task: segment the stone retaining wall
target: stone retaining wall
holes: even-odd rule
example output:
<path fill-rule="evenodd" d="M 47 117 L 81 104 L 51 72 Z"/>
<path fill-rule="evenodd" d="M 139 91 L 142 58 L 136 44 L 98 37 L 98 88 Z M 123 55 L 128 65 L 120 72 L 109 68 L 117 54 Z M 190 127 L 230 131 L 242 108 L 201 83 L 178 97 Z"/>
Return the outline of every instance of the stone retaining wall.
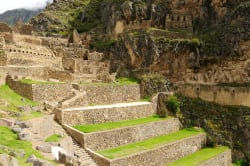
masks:
<path fill-rule="evenodd" d="M 60 57 L 42 57 L 34 55 L 28 55 L 21 53 L 7 53 L 7 65 L 24 66 L 40 66 L 49 67 L 53 69 L 63 69 L 62 66 L 62 58 Z"/>
<path fill-rule="evenodd" d="M 152 104 L 148 102 L 144 102 L 144 104 L 136 105 L 136 104 L 128 106 L 124 105 L 120 106 L 119 104 L 115 106 L 96 106 L 79 108 L 71 109 L 61 109 L 56 111 L 56 119 L 62 124 L 66 124 L 72 126 L 76 125 L 93 124 L 118 121 L 124 120 L 128 120 L 137 118 L 141 118 L 150 116 L 154 114 L 154 110 L 152 108 Z"/>
<path fill-rule="evenodd" d="M 168 164 L 173 161 L 177 160 L 183 157 L 184 156 L 194 153 L 194 152 L 199 150 L 205 146 L 206 142 L 206 133 L 202 133 L 197 135 L 190 137 L 171 143 L 152 149 L 143 151 L 138 153 L 123 157 L 115 159 L 108 159 L 90 150 L 88 150 L 88 152 L 99 166 L 125 166 L 130 165 L 143 166 L 147 165 L 154 166 L 159 166 Z"/>
<path fill-rule="evenodd" d="M 193 98 L 200 98 L 206 101 L 215 102 L 219 104 L 226 105 L 239 105 L 246 106 L 250 107 L 250 88 L 248 87 L 231 87 L 223 86 L 225 87 L 220 86 L 202 85 L 183 85 L 177 90 L 181 93 L 186 96 Z"/>
<path fill-rule="evenodd" d="M 37 66 L 35 67 L 16 66 L 0 66 L 0 73 L 3 75 L 7 75 L 7 72 L 10 75 L 14 76 L 25 77 L 31 78 L 34 79 L 43 80 L 47 80 L 48 78 L 48 68 L 44 67 Z"/>
<path fill-rule="evenodd" d="M 71 137 L 83 147 L 84 147 L 84 135 L 81 131 L 74 129 L 74 128 L 67 125 L 63 125 L 63 127 Z"/>
<path fill-rule="evenodd" d="M 113 84 L 107 85 L 88 85 L 80 84 L 78 88 L 83 91 L 86 91 L 88 98 L 89 101 L 87 102 L 90 104 L 103 104 L 118 103 L 135 101 L 139 101 L 140 99 L 140 88 L 139 84 L 125 85 L 111 85 Z"/>
<path fill-rule="evenodd" d="M 82 145 L 84 142 L 84 148 L 88 148 L 92 150 L 97 151 L 104 149 L 112 148 L 126 144 L 132 143 L 140 141 L 157 136 L 161 135 L 178 131 L 180 127 L 180 124 L 177 118 L 172 118 L 171 119 L 163 120 L 144 124 L 133 126 L 124 127 L 122 128 L 105 131 L 101 131 L 90 133 L 84 133 L 77 131 L 75 131 L 75 129 L 65 125 L 65 128 L 72 134 L 71 136 L 77 140 L 79 140 L 82 142 L 78 142 Z M 79 136 L 79 132 L 83 136 L 81 137 Z"/>
<path fill-rule="evenodd" d="M 218 155 L 211 159 L 200 164 L 198 165 L 201 166 L 230 166 L 232 165 L 231 150 L 228 150 Z"/>
<path fill-rule="evenodd" d="M 31 100 L 39 102 L 49 101 L 50 102 L 54 102 L 62 100 L 66 98 L 72 94 L 71 90 L 72 88 L 71 84 L 33 84 L 23 83 L 10 77 L 11 76 L 7 76 L 6 81 L 10 88 L 20 95 L 25 97 Z"/>
<path fill-rule="evenodd" d="M 33 100 L 36 101 L 40 102 L 47 101 L 60 101 L 70 96 L 71 96 L 72 92 L 71 91 L 72 87 L 71 84 L 33 84 L 32 86 Z"/>
<path fill-rule="evenodd" d="M 20 95 L 27 98 L 31 100 L 33 100 L 33 97 L 32 86 L 33 85 L 20 82 L 17 82 L 12 78 L 8 75 L 6 78 L 6 84 L 13 90 Z"/>

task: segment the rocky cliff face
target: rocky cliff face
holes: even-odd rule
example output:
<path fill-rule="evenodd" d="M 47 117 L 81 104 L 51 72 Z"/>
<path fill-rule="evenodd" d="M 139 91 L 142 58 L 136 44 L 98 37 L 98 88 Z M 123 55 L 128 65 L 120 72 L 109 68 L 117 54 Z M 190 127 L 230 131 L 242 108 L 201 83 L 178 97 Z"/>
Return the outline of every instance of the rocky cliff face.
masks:
<path fill-rule="evenodd" d="M 60 0 L 53 3 L 47 7 L 45 11 L 31 21 L 37 30 L 65 34 L 72 28 L 77 28 L 79 32 L 87 31 L 91 31 L 94 38 L 92 48 L 107 51 L 107 57 L 112 59 L 114 63 L 113 69 L 115 72 L 118 68 L 131 71 L 132 70 L 159 72 L 168 77 L 173 81 L 216 83 L 221 82 L 244 82 L 249 81 L 249 56 L 248 41 L 250 38 L 250 0 L 225 0 L 221 1 L 215 0 L 161 0 L 157 1 L 153 0 L 134 0 L 128 1 L 118 0 L 97 0 L 91 1 L 83 0 L 79 1 L 71 0 Z M 97 45 L 98 41 L 102 44 Z"/>
<path fill-rule="evenodd" d="M 76 28 L 80 32 L 86 32 L 92 35 L 89 47 L 94 50 L 103 51 L 106 58 L 112 60 L 111 67 L 113 72 L 117 72 L 119 76 L 140 76 L 146 73 L 159 73 L 175 83 L 203 83 L 207 84 L 228 83 L 238 83 L 241 85 L 250 82 L 250 0 L 130 0 L 126 1 L 122 0 L 55 0 L 45 11 L 31 21 L 34 25 L 37 31 L 43 31 L 52 33 L 67 34 L 72 28 Z M 236 160 L 244 157 L 249 160 L 249 112 L 249 108 L 237 108 L 221 107 L 210 102 L 207 109 L 202 109 L 206 103 L 199 102 L 189 107 L 191 100 L 182 98 L 184 104 L 183 109 L 183 125 L 200 125 L 206 129 L 215 142 L 230 145 L 234 150 L 234 156 Z M 190 115 L 190 110 L 198 110 L 198 115 Z M 205 120 L 204 115 L 208 116 Z M 199 111 L 199 106 L 202 106 Z M 161 83 L 165 81 L 158 81 Z M 216 128 L 218 126 L 223 128 Z"/>

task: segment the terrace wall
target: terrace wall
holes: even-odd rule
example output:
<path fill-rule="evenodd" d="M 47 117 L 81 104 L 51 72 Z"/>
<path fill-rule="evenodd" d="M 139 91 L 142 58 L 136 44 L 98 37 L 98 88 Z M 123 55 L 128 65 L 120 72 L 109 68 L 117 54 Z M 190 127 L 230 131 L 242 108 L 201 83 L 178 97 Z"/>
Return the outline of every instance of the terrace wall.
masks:
<path fill-rule="evenodd" d="M 157 136 L 161 135 L 178 131 L 180 127 L 180 124 L 177 118 L 171 118 L 171 119 L 158 121 L 139 125 L 134 126 L 130 126 L 116 129 L 104 131 L 100 131 L 91 133 L 86 133 L 80 132 L 71 127 L 65 125 L 66 130 L 70 133 L 73 138 L 82 142 L 78 142 L 85 147 L 83 148 L 88 148 L 92 150 L 96 151 L 104 149 L 112 148 L 126 144 L 140 141 Z M 79 136 L 80 133 L 83 136 Z"/>
<path fill-rule="evenodd" d="M 72 95 L 72 90 L 71 92 L 72 87 L 71 84 L 59 84 L 61 83 L 55 84 L 33 84 L 23 83 L 10 77 L 11 76 L 7 76 L 6 81 L 6 82 L 9 86 L 12 89 L 17 93 L 31 100 L 39 102 L 49 101 L 50 102 L 54 102 L 62 100 Z"/>
<path fill-rule="evenodd" d="M 200 164 L 198 165 L 201 166 L 220 166 L 218 165 L 230 166 L 232 165 L 231 150 L 228 150 L 218 155 L 211 159 Z"/>
<path fill-rule="evenodd" d="M 175 142 L 164 145 L 161 146 L 153 149 L 143 151 L 138 153 L 123 157 L 115 159 L 109 159 L 98 154 L 92 151 L 93 150 L 88 150 L 89 154 L 92 156 L 96 163 L 100 166 L 124 166 L 131 165 L 142 166 L 146 165 L 157 166 L 169 164 L 171 162 L 175 160 L 177 160 L 184 156 L 188 155 L 197 151 L 204 147 L 206 142 L 206 134 L 202 133 L 204 134 L 199 134 L 195 136 L 186 138 Z"/>
<path fill-rule="evenodd" d="M 140 88 L 139 84 L 125 85 L 117 85 L 113 84 L 101 85 L 91 85 L 81 84 L 76 87 L 82 91 L 86 91 L 88 98 L 88 103 L 91 104 L 102 104 L 119 103 L 135 101 L 139 101 L 140 99 Z"/>
<path fill-rule="evenodd" d="M 96 124 L 101 123 L 110 122 L 140 118 L 151 116 L 155 112 L 153 111 L 151 103 L 148 103 L 144 104 L 130 106 L 126 105 L 121 106 L 118 104 L 120 106 L 97 106 L 80 108 L 68 109 L 60 109 L 56 111 L 56 119 L 62 124 L 66 124 L 71 126 L 89 124 Z"/>
<path fill-rule="evenodd" d="M 234 87 L 220 86 L 200 85 L 184 85 L 180 87 L 178 91 L 184 95 L 193 98 L 200 98 L 207 101 L 211 102 L 215 102 L 219 104 L 226 105 L 239 105 L 246 106 L 250 107 L 250 88 L 248 87 Z"/>

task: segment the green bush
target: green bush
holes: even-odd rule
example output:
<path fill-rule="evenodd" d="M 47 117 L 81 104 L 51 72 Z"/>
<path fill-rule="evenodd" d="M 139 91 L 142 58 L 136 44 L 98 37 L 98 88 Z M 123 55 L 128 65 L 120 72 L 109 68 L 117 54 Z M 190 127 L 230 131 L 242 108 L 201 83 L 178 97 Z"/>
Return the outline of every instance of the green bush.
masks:
<path fill-rule="evenodd" d="M 177 98 L 176 96 L 170 96 L 167 100 L 167 106 L 168 110 L 172 112 L 173 113 L 178 113 L 180 110 L 180 103 Z"/>

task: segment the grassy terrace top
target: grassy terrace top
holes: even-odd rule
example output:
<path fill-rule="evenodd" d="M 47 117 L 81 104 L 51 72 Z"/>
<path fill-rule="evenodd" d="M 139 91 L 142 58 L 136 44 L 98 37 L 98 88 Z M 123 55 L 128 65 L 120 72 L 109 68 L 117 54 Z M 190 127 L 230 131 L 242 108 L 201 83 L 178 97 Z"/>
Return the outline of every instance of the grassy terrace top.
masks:
<path fill-rule="evenodd" d="M 118 78 L 114 81 L 116 82 L 109 83 L 101 82 L 92 83 L 94 82 L 82 82 L 81 84 L 86 85 L 90 85 L 105 86 L 110 86 L 115 85 L 113 86 L 126 85 L 138 84 L 139 83 L 137 79 L 133 78 Z"/>
<path fill-rule="evenodd" d="M 41 112 L 30 112 L 32 113 L 24 112 L 20 112 L 18 108 L 19 107 L 27 105 L 34 106 L 38 105 L 37 104 L 36 102 L 30 100 L 23 97 L 16 93 L 12 90 L 6 85 L 2 85 L 1 87 L 0 85 L 0 101 L 7 103 L 5 104 L 0 105 L 0 109 L 5 111 L 14 112 L 19 112 L 21 116 L 18 117 L 18 119 L 23 120 L 27 120 L 31 118 L 38 117 L 39 117 L 43 115 Z M 0 118 L 2 117 L 0 113 Z"/>
<path fill-rule="evenodd" d="M 29 166 L 30 164 L 31 163 L 26 163 L 27 158 L 33 154 L 38 157 L 41 158 L 43 158 L 41 154 L 37 151 L 32 148 L 32 144 L 30 142 L 26 141 L 19 140 L 17 139 L 17 135 L 12 132 L 11 130 L 6 127 L 0 126 L 0 145 L 2 145 L 7 146 L 15 151 L 20 151 L 18 150 L 22 149 L 26 152 L 25 153 L 24 157 L 17 156 L 17 158 L 19 162 L 20 165 L 25 166 Z M 7 152 L 3 149 L 5 148 L 0 148 L 0 155 L 1 153 L 5 153 Z"/>
<path fill-rule="evenodd" d="M 173 162 L 167 165 L 168 166 L 195 166 L 210 159 L 223 152 L 229 149 L 228 147 L 220 146 L 221 147 L 210 148 L 206 148 L 199 151 L 183 158 L 179 160 Z"/>
<path fill-rule="evenodd" d="M 152 115 L 154 116 L 143 118 L 130 120 L 114 122 L 110 122 L 99 124 L 91 124 L 87 125 L 73 126 L 76 129 L 86 133 L 94 132 L 99 131 L 109 130 L 117 128 L 126 127 L 136 125 L 143 124 L 147 123 L 152 122 L 163 120 L 165 120 L 168 118 L 162 118 L 156 115 Z"/>
<path fill-rule="evenodd" d="M 177 132 L 165 135 L 159 136 L 152 138 L 139 142 L 134 143 L 121 146 L 114 148 L 103 150 L 99 151 L 98 153 L 108 158 L 112 159 L 125 156 L 142 151 L 147 150 L 158 147 L 164 144 L 171 143 L 179 140 L 182 139 L 197 135 L 198 134 L 204 133 L 203 131 L 191 128 L 187 128 L 189 129 L 184 129 Z"/>
<path fill-rule="evenodd" d="M 46 81 L 42 81 L 27 79 L 24 79 L 20 80 L 20 82 L 28 84 L 62 84 L 65 82 L 58 82 Z"/>

